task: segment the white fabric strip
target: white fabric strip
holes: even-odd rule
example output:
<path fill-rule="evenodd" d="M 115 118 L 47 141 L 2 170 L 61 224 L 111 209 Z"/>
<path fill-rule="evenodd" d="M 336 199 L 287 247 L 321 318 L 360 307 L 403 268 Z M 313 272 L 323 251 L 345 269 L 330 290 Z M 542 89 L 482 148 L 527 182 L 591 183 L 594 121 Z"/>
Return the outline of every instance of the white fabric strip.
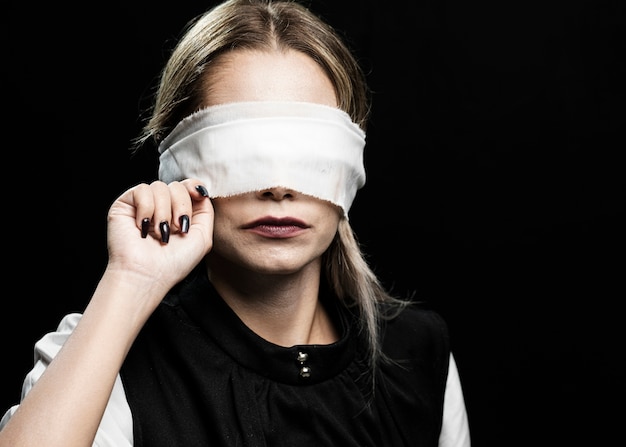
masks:
<path fill-rule="evenodd" d="M 188 178 L 197 178 L 204 182 L 211 198 L 228 196 L 280 186 L 331 202 L 341 207 L 346 217 L 357 191 L 365 184 L 365 172 L 363 162 L 363 152 L 365 145 L 365 133 L 345 112 L 337 108 L 314 103 L 281 101 L 232 102 L 209 107 L 198 111 L 182 120 L 159 146 L 160 158 L 159 179 L 167 183 Z"/>

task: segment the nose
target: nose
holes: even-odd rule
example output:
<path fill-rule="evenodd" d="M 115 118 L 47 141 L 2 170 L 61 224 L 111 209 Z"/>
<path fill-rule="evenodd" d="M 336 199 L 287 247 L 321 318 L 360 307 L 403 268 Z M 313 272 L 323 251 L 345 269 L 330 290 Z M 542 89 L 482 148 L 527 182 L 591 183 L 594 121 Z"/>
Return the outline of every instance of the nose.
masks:
<path fill-rule="evenodd" d="M 296 196 L 296 192 L 292 190 L 285 187 L 278 186 L 264 189 L 256 192 L 257 197 L 260 199 L 280 201 L 281 200 L 294 198 Z"/>

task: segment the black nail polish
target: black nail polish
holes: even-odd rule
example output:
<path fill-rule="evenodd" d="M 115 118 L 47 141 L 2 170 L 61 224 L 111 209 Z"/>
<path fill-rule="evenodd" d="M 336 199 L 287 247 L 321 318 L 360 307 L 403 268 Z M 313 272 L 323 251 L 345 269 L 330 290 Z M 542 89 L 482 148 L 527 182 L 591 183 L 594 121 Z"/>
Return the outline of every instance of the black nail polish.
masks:
<path fill-rule="evenodd" d="M 194 188 L 204 197 L 208 197 L 208 190 L 202 185 L 198 185 Z"/>
<path fill-rule="evenodd" d="M 149 230 L 150 223 L 150 219 L 148 218 L 144 218 L 141 223 L 141 236 L 142 238 L 146 238 L 148 234 Z"/>
<path fill-rule="evenodd" d="M 182 233 L 188 233 L 189 229 L 190 220 L 188 215 L 181 215 L 179 219 L 180 224 Z"/>
<path fill-rule="evenodd" d="M 159 226 L 161 233 L 161 241 L 164 243 L 168 243 L 170 235 L 170 229 L 169 224 L 165 221 L 164 221 L 159 224 Z"/>

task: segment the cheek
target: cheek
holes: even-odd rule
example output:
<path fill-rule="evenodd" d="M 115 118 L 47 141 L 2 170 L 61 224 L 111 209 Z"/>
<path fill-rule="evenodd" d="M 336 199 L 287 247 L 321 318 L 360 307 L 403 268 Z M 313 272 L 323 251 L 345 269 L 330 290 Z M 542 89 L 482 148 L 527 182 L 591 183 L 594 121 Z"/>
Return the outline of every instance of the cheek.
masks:
<path fill-rule="evenodd" d="M 231 235 L 233 226 L 237 224 L 233 220 L 233 216 L 237 216 L 236 210 L 236 206 L 234 206 L 230 198 L 216 198 L 212 200 L 214 211 L 214 223 L 213 235 L 216 242 L 224 239 L 225 238 L 230 238 L 229 233 Z"/>
<path fill-rule="evenodd" d="M 342 210 L 338 207 L 333 206 L 326 209 L 326 212 L 320 214 L 320 216 L 325 216 L 320 221 L 320 227 L 324 236 L 324 242 L 330 245 L 336 234 L 338 230 L 339 224 L 342 214 Z"/>
<path fill-rule="evenodd" d="M 218 222 L 223 223 L 233 222 L 237 216 L 241 216 L 241 212 L 242 206 L 240 197 L 236 196 L 232 197 L 220 197 L 211 199 L 215 215 L 214 220 L 217 225 Z"/>

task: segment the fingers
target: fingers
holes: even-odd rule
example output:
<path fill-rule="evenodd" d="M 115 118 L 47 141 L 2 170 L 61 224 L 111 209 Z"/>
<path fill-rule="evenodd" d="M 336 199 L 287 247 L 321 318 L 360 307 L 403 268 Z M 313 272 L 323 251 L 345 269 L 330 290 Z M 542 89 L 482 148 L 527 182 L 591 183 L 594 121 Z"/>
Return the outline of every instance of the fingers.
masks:
<path fill-rule="evenodd" d="M 201 204 L 208 196 L 206 188 L 197 181 L 187 180 L 166 184 L 161 181 L 155 181 L 150 184 L 140 184 L 132 189 L 132 204 L 136 209 L 135 221 L 141 232 L 142 238 L 146 238 L 149 234 L 158 239 L 163 243 L 168 244 L 171 234 L 184 234 L 189 231 L 194 213 L 194 208 L 202 208 Z"/>

